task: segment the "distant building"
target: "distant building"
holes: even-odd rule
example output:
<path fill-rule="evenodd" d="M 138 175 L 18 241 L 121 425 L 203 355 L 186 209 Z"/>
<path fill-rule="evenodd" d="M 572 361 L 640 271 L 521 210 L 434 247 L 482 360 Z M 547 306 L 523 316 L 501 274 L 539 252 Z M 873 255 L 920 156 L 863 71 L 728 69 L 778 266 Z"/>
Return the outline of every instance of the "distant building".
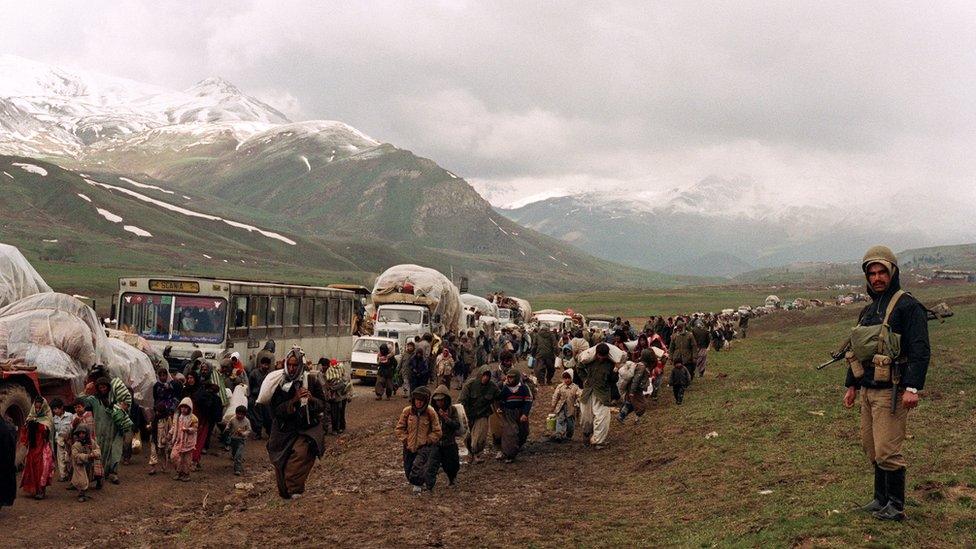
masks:
<path fill-rule="evenodd" d="M 943 269 L 945 270 L 935 270 L 933 273 L 933 278 L 945 280 L 964 280 L 970 282 L 976 282 L 976 272 L 971 271 L 955 270 Z"/>

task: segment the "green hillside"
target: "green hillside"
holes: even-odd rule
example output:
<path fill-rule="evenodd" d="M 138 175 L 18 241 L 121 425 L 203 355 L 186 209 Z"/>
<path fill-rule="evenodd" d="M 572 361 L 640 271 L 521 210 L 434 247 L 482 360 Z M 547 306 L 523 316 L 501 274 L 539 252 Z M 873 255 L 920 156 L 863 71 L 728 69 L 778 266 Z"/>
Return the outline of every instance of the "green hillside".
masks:
<path fill-rule="evenodd" d="M 276 210 L 282 204 L 274 201 L 248 205 L 212 195 L 208 188 L 179 189 L 160 179 L 130 175 L 139 187 L 108 171 L 73 171 L 33 159 L 0 156 L 0 212 L 3 216 L 2 242 L 19 246 L 56 288 L 104 297 L 111 294 L 117 276 L 139 272 L 194 274 L 314 283 L 341 281 L 369 284 L 375 275 L 395 263 L 418 263 L 469 277 L 474 292 L 497 288 L 524 293 L 584 288 L 671 286 L 682 284 L 678 279 L 599 261 L 494 215 L 487 206 L 481 216 L 474 213 L 481 206 L 465 194 L 473 189 L 448 176 L 437 182 L 424 180 L 415 193 L 403 192 L 404 181 L 394 178 L 375 183 L 371 190 L 382 198 L 372 209 L 355 205 L 355 192 L 333 193 L 337 206 L 322 193 L 292 202 L 295 210 Z M 280 239 L 227 223 L 216 216 L 280 235 Z M 348 168 L 339 183 L 352 186 L 358 171 Z M 16 163 L 30 164 L 48 172 L 44 175 L 20 167 Z M 226 179 L 214 184 L 228 194 L 233 187 Z M 431 162 L 417 159 L 417 164 L 446 173 Z M 376 163 L 402 162 L 404 158 L 384 159 L 380 156 Z M 294 182 L 290 192 L 310 182 Z M 426 204 L 445 204 L 444 209 L 428 208 Z M 360 175 L 362 186 L 370 175 Z M 393 154 L 413 156 L 394 149 Z M 191 212 L 172 211 L 174 206 Z"/>

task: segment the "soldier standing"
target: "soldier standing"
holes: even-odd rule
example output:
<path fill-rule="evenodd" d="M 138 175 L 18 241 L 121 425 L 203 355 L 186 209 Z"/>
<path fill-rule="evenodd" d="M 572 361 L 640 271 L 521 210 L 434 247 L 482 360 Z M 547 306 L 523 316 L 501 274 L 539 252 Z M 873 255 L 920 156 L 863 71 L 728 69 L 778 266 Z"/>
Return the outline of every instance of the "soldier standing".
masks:
<path fill-rule="evenodd" d="M 860 430 L 863 450 L 874 467 L 874 499 L 860 509 L 881 520 L 901 520 L 905 519 L 904 502 L 906 461 L 902 451 L 908 411 L 916 407 L 919 401 L 918 391 L 923 389 L 930 356 L 926 310 L 915 298 L 901 290 L 896 256 L 888 247 L 876 246 L 868 250 L 861 263 L 867 280 L 867 290 L 873 302 L 861 311 L 857 327 L 852 330 L 851 349 L 846 355 L 848 366 L 844 405 L 849 408 L 853 406 L 860 390 L 861 415 Z M 871 327 L 875 327 L 877 336 L 872 339 L 857 336 L 858 332 L 865 333 Z"/>

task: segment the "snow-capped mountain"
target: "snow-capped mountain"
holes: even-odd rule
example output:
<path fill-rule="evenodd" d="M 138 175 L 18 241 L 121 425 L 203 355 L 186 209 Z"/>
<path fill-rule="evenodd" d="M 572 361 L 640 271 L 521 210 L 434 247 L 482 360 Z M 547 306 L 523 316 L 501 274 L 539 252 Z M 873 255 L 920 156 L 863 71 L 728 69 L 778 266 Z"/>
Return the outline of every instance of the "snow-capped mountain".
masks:
<path fill-rule="evenodd" d="M 731 276 L 760 267 L 770 267 L 798 261 L 846 261 L 856 258 L 866 248 L 880 241 L 889 242 L 896 247 L 907 248 L 938 242 L 939 238 L 916 226 L 907 218 L 896 224 L 878 224 L 875 220 L 852 214 L 851 208 L 839 206 L 824 198 L 812 203 L 804 204 L 747 179 L 728 179 L 712 176 L 690 185 L 657 191 L 629 191 L 620 189 L 553 196 L 529 197 L 515 208 L 499 207 L 499 211 L 514 221 L 574 245 L 599 257 L 644 268 L 676 274 Z"/>
<path fill-rule="evenodd" d="M 0 55 L 0 153 L 40 156 L 78 158 L 93 148 L 102 151 L 131 146 L 142 146 L 159 137 L 167 147 L 190 146 L 227 139 L 240 141 L 278 125 L 291 123 L 285 115 L 267 104 L 245 94 L 221 78 L 208 78 L 183 91 L 175 91 L 126 79 L 89 72 L 64 69 L 9 55 Z"/>

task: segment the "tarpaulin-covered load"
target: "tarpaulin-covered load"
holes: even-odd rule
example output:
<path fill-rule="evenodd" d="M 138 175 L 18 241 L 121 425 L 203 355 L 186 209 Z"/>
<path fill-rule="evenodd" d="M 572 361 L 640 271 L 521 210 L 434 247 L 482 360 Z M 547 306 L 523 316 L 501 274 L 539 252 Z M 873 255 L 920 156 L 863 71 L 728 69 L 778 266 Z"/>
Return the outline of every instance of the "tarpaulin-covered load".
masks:
<path fill-rule="evenodd" d="M 75 338 L 84 335 L 90 336 L 95 355 L 95 362 L 107 365 L 113 360 L 112 352 L 106 343 L 107 337 L 102 326 L 93 310 L 85 304 L 74 297 L 64 294 L 50 292 L 29 296 L 0 309 L 0 321 L 4 321 L 11 317 L 28 313 L 33 313 L 20 318 L 27 318 L 34 319 L 47 317 L 53 322 L 72 317 L 83 322 L 88 329 L 88 334 L 75 334 Z M 62 349 L 70 355 L 69 351 Z"/>
<path fill-rule="evenodd" d="M 27 296 L 45 292 L 51 292 L 52 290 L 17 248 L 6 244 L 0 244 L 0 308 L 4 307 Z"/>
<path fill-rule="evenodd" d="M 470 293 L 460 294 L 461 303 L 466 307 L 473 308 L 482 314 L 494 317 L 497 316 L 498 308 L 495 304 L 482 297 Z"/>
<path fill-rule="evenodd" d="M 773 295 L 769 295 L 765 301 L 765 306 L 770 307 L 778 308 L 781 303 L 780 297 Z"/>
<path fill-rule="evenodd" d="M 162 367 L 168 366 L 167 362 L 163 355 L 144 338 L 136 334 L 114 329 L 106 329 L 105 331 L 108 337 L 121 340 L 144 353 L 149 359 L 153 366 L 154 370 L 158 371 Z"/>
<path fill-rule="evenodd" d="M 112 350 L 113 360 L 105 364 L 107 371 L 114 377 L 121 379 L 132 392 L 133 401 L 147 411 L 151 410 L 153 405 L 153 397 L 152 392 L 156 377 L 153 365 L 148 356 L 137 348 L 119 339 L 106 338 L 108 348 Z"/>
<path fill-rule="evenodd" d="M 375 305 L 392 304 L 410 304 L 427 306 L 433 316 L 439 315 L 441 324 L 448 332 L 457 332 L 461 308 L 460 294 L 456 286 L 440 272 L 432 269 L 410 264 L 404 264 L 389 268 L 377 277 L 372 293 L 372 300 Z"/>

